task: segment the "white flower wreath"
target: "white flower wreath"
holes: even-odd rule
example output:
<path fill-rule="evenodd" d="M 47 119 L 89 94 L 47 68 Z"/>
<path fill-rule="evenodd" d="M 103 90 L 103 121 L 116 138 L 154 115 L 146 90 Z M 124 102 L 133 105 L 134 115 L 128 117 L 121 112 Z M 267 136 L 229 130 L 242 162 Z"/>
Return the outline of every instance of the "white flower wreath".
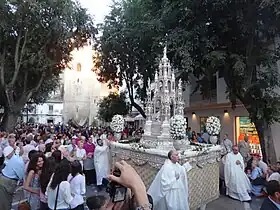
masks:
<path fill-rule="evenodd" d="M 112 121 L 110 125 L 111 129 L 115 132 L 122 132 L 124 128 L 124 120 L 123 116 L 119 115 L 114 115 L 112 119 Z"/>
<path fill-rule="evenodd" d="M 184 139 L 186 134 L 186 123 L 185 118 L 181 115 L 174 115 L 170 120 L 170 134 L 171 138 L 175 140 L 180 139 Z"/>
<path fill-rule="evenodd" d="M 209 135 L 214 136 L 215 136 L 219 135 L 221 128 L 221 124 L 219 118 L 212 116 L 208 118 L 207 117 L 206 124 L 206 131 L 207 131 Z"/>

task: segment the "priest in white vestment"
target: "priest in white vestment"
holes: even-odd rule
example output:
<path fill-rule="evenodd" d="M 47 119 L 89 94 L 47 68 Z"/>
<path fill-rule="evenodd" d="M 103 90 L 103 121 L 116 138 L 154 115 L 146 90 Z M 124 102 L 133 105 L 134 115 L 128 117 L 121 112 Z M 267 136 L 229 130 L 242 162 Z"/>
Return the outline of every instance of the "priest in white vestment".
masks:
<path fill-rule="evenodd" d="M 238 150 L 238 146 L 233 146 L 233 148 L 232 152 L 227 154 L 225 161 L 225 167 L 224 174 L 225 176 L 226 194 L 232 198 L 235 199 L 242 201 L 250 201 L 251 199 L 250 195 L 249 194 L 251 191 L 251 184 L 249 179 L 245 173 L 244 168 L 245 170 L 244 161 L 244 160 L 242 156 L 239 152 Z"/>
<path fill-rule="evenodd" d="M 188 195 L 188 185 L 187 178 L 186 169 L 178 163 L 179 155 L 177 151 L 170 151 L 168 154 L 168 158 L 156 176 L 149 189 L 148 194 L 152 196 L 153 200 L 154 210 L 189 210 Z"/>
<path fill-rule="evenodd" d="M 102 140 L 98 138 L 94 153 L 94 164 L 96 172 L 96 179 L 97 185 L 100 189 L 102 186 L 102 182 L 103 178 L 107 178 L 109 174 L 109 161 L 108 157 L 109 149 L 108 145 Z"/>

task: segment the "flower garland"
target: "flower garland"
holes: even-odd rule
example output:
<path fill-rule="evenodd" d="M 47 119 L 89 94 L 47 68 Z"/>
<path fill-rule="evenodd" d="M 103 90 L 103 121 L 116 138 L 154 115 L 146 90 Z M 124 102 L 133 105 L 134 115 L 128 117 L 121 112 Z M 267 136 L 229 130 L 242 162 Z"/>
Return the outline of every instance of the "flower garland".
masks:
<path fill-rule="evenodd" d="M 185 138 L 186 134 L 186 125 L 185 118 L 181 115 L 174 115 L 170 120 L 170 134 L 172 139 L 176 140 L 180 140 Z"/>
<path fill-rule="evenodd" d="M 130 145 L 132 150 L 139 151 L 144 151 L 145 152 L 146 147 L 143 147 L 145 146 L 140 143 L 133 143 L 131 144 Z"/>
<path fill-rule="evenodd" d="M 124 128 L 124 120 L 123 116 L 119 115 L 114 115 L 112 119 L 112 121 L 110 125 L 111 129 L 115 132 L 122 132 Z"/>
<path fill-rule="evenodd" d="M 207 131 L 209 135 L 214 136 L 215 136 L 219 135 L 221 128 L 221 124 L 219 118 L 212 116 L 208 118 L 207 117 L 206 124 L 206 131 Z"/>

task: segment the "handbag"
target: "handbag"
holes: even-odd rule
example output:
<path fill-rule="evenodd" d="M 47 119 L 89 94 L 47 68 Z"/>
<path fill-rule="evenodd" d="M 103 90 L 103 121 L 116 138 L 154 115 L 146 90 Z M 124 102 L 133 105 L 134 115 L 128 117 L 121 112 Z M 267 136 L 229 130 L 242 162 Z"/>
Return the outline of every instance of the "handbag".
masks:
<path fill-rule="evenodd" d="M 58 210 L 55 208 L 57 208 L 58 196 L 60 183 L 57 188 L 56 198 L 55 199 L 55 203 L 54 210 Z"/>
<path fill-rule="evenodd" d="M 252 184 L 255 185 L 264 185 L 266 181 L 267 180 L 263 177 L 257 177 L 256 179 L 252 180 Z"/>
<path fill-rule="evenodd" d="M 28 201 L 22 201 L 22 202 L 18 204 L 18 210 L 31 210 L 31 207 Z"/>

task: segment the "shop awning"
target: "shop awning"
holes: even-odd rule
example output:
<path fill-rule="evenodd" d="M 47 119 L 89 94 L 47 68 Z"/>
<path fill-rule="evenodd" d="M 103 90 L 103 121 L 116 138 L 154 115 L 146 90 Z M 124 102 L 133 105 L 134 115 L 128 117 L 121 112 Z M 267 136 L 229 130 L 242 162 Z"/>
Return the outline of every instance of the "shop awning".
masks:
<path fill-rule="evenodd" d="M 140 114 L 139 114 L 133 119 L 138 121 L 142 120 L 145 120 L 145 118 Z"/>
<path fill-rule="evenodd" d="M 123 119 L 127 122 L 134 122 L 136 120 L 133 118 L 128 116 Z"/>

